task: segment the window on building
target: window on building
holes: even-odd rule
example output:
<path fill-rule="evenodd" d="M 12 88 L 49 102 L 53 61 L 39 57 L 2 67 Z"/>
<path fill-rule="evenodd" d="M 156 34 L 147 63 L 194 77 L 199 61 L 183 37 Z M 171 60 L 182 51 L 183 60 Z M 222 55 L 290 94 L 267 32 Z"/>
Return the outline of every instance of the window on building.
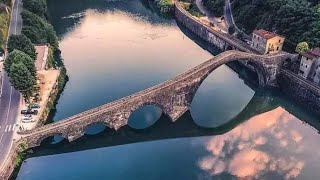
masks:
<path fill-rule="evenodd" d="M 301 63 L 301 66 L 303 66 L 303 63 Z"/>
<path fill-rule="evenodd" d="M 280 38 L 279 43 L 281 43 L 281 39 Z"/>
<path fill-rule="evenodd" d="M 279 47 L 277 47 L 277 52 L 279 49 Z"/>
<path fill-rule="evenodd" d="M 303 75 L 305 73 L 301 70 L 299 70 L 299 74 Z"/>
<path fill-rule="evenodd" d="M 306 68 L 308 68 L 308 65 L 305 65 Z"/>

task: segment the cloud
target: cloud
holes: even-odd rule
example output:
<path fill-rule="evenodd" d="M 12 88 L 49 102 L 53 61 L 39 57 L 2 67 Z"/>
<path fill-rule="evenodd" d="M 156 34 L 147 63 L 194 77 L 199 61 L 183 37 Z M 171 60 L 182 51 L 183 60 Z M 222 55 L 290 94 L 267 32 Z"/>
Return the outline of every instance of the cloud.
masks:
<path fill-rule="evenodd" d="M 267 153 L 253 149 L 246 149 L 246 150 L 238 152 L 232 159 L 229 164 L 229 172 L 234 175 L 241 178 L 248 177 L 252 177 L 258 174 L 261 170 L 265 169 L 270 159 Z"/>
<path fill-rule="evenodd" d="M 231 131 L 223 135 L 213 137 L 205 143 L 205 147 L 209 154 L 198 162 L 199 167 L 211 175 L 217 175 L 226 172 L 239 178 L 252 179 L 250 178 L 261 179 L 263 175 L 269 172 L 276 172 L 285 179 L 289 179 L 297 177 L 301 172 L 304 166 L 304 162 L 297 159 L 288 153 L 283 154 L 278 152 L 286 152 L 291 145 L 294 144 L 298 147 L 302 147 L 301 143 L 303 138 L 302 134 L 297 130 L 292 130 L 286 131 L 294 118 L 282 108 L 277 108 L 275 110 L 265 113 L 253 117 L 245 123 L 237 127 Z M 264 152 L 264 146 L 276 146 L 276 151 L 270 150 Z M 293 152 L 295 153 L 302 152 L 297 149 Z"/>

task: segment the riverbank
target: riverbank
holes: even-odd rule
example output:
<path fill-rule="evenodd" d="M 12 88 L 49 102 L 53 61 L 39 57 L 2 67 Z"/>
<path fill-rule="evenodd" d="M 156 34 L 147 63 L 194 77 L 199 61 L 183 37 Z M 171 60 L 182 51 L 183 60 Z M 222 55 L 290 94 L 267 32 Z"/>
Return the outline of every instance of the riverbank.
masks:
<path fill-rule="evenodd" d="M 0 179 L 15 179 L 18 173 L 22 163 L 26 158 L 28 154 L 32 153 L 32 150 L 28 150 L 28 147 L 26 147 L 23 139 L 21 139 L 15 142 L 14 142 L 11 149 L 7 159 L 0 170 Z M 39 118 L 36 122 L 36 127 L 40 126 L 44 124 L 48 121 L 48 116 L 50 112 L 54 109 L 54 104 L 56 103 L 57 99 L 62 91 L 65 84 L 67 78 L 66 71 L 64 67 L 63 67 L 59 70 L 48 70 L 51 71 L 58 71 L 59 76 L 56 78 L 56 82 L 53 85 L 51 90 L 49 90 L 49 93 L 46 100 L 44 101 L 43 105 L 45 105 L 42 110 L 39 114 Z M 49 73 L 51 72 L 46 72 Z"/>
<path fill-rule="evenodd" d="M 37 119 L 35 127 L 40 126 L 47 121 L 48 115 L 53 108 L 53 105 L 56 101 L 58 96 L 62 91 L 67 79 L 67 74 L 62 61 L 59 48 L 57 41 L 56 35 L 48 21 L 46 17 L 47 12 L 47 8 L 45 4 L 45 10 L 42 17 L 38 10 L 34 12 L 35 9 L 29 5 L 25 6 L 22 14 L 22 18 L 25 22 L 21 32 L 30 39 L 32 43 L 43 44 L 50 43 L 49 53 L 45 54 L 48 55 L 48 60 L 43 67 L 50 68 L 47 70 L 39 71 L 38 75 L 40 80 L 39 84 L 41 93 L 43 94 L 41 102 L 40 100 L 41 109 L 39 110 L 39 114 L 34 118 Z M 27 153 L 27 148 L 24 144 L 23 140 L 15 139 L 10 149 L 7 158 L 1 167 L 0 172 L 0 179 L 14 179 L 16 170 L 18 172 L 19 168 L 25 157 Z M 32 36 L 32 32 L 33 33 L 40 35 L 48 36 L 48 40 L 46 37 L 46 42 L 41 41 L 43 40 L 41 36 Z M 38 26 L 38 29 L 33 29 L 34 31 L 28 31 L 29 25 L 33 23 L 33 26 Z M 44 31 L 49 32 L 44 34 L 39 32 Z M 43 3 L 41 0 L 36 3 Z M 35 19 L 27 19 L 31 17 Z M 32 6 L 38 6 L 33 4 L 32 4 Z"/>

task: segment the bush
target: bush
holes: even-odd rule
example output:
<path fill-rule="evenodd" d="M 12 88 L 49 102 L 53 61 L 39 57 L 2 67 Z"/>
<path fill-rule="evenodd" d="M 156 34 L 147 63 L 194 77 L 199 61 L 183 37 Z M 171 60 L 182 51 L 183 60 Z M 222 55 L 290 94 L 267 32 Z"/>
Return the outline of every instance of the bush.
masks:
<path fill-rule="evenodd" d="M 159 9 L 160 12 L 165 13 L 172 13 L 174 10 L 174 4 L 172 0 L 155 0 L 154 2 L 155 6 Z"/>

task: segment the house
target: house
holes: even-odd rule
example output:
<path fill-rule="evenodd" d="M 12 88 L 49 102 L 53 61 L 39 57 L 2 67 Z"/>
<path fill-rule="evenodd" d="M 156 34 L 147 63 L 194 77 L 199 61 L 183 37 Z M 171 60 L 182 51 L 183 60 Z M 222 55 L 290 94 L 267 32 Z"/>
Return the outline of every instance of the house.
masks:
<path fill-rule="evenodd" d="M 255 30 L 253 33 L 251 45 L 252 48 L 256 50 L 262 54 L 272 54 L 277 53 L 282 51 L 283 44 L 285 39 L 286 38 L 275 33 L 261 29 L 259 30 Z"/>
<path fill-rule="evenodd" d="M 315 48 L 307 52 L 302 55 L 300 64 L 299 73 L 297 73 L 305 79 L 308 79 L 316 83 L 317 84 L 319 84 L 320 80 L 320 48 Z"/>
<path fill-rule="evenodd" d="M 44 70 L 46 67 L 47 61 L 49 50 L 49 48 L 47 44 L 38 44 L 40 45 L 35 45 L 36 54 L 37 54 L 35 63 L 36 69 L 37 71 Z"/>

